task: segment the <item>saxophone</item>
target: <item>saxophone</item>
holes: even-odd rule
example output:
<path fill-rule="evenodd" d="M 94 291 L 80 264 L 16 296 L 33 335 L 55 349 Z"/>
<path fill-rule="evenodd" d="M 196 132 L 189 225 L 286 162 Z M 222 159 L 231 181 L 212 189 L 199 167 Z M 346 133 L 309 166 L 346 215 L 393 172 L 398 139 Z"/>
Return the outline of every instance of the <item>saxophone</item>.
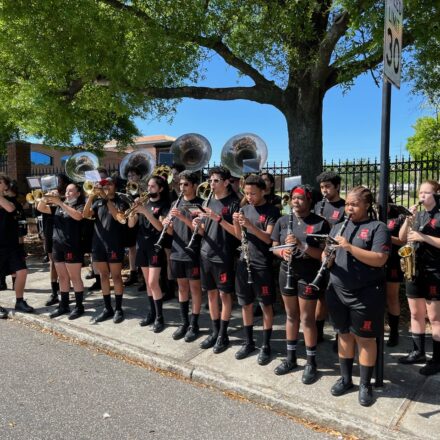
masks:
<path fill-rule="evenodd" d="M 398 254 L 400 258 L 400 266 L 406 280 L 410 281 L 414 279 L 416 275 L 416 244 L 414 241 L 403 246 L 398 249 Z M 414 216 L 411 215 L 408 219 L 409 224 L 409 228 L 408 232 L 413 231 L 414 221 Z M 418 206 L 422 205 L 424 201 L 419 201 Z"/>

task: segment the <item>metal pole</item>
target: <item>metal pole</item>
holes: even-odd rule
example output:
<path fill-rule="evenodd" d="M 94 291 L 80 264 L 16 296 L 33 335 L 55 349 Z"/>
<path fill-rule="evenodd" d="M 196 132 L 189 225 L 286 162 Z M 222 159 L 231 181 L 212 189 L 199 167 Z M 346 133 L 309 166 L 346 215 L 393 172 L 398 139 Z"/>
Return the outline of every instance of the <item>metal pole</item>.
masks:
<path fill-rule="evenodd" d="M 391 84 L 383 77 L 382 102 L 381 137 L 381 155 L 380 166 L 379 219 L 383 222 L 387 223 L 387 210 L 389 190 L 389 154 L 390 132 L 391 95 Z M 384 367 L 384 338 L 383 325 L 380 337 L 377 340 L 377 356 L 375 374 L 375 387 L 383 387 Z"/>

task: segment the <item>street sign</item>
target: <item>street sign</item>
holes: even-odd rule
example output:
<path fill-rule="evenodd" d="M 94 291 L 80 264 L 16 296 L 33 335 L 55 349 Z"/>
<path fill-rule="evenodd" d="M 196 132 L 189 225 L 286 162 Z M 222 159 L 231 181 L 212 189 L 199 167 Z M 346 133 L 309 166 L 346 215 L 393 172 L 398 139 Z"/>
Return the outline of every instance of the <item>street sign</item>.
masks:
<path fill-rule="evenodd" d="M 384 75 L 390 82 L 398 88 L 400 88 L 401 68 L 402 35 L 403 21 L 403 0 L 386 0 L 385 5 L 384 41 Z"/>

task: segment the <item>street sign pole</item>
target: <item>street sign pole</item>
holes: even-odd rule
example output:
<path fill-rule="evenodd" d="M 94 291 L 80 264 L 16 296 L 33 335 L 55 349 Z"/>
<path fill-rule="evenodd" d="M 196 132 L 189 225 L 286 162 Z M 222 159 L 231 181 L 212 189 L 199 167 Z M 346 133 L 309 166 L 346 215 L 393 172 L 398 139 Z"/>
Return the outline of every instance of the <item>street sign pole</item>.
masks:
<path fill-rule="evenodd" d="M 386 223 L 389 192 L 389 165 L 390 123 L 391 101 L 391 83 L 400 89 L 401 65 L 402 31 L 403 19 L 403 0 L 385 0 L 385 7 L 384 36 L 384 70 L 382 96 L 381 144 L 380 177 L 379 206 L 379 219 Z M 377 356 L 375 372 L 375 387 L 383 387 L 384 367 L 384 335 L 382 326 L 381 336 L 377 338 Z"/>

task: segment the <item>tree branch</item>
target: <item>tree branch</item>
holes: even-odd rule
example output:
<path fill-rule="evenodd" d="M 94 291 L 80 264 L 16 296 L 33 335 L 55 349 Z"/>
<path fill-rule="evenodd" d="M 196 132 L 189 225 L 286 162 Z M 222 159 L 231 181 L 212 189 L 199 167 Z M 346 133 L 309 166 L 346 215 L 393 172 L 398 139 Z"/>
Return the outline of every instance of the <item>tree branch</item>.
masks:
<path fill-rule="evenodd" d="M 212 50 L 225 60 L 226 63 L 235 68 L 252 79 L 256 84 L 260 84 L 269 87 L 276 87 L 275 83 L 266 79 L 260 72 L 238 57 L 222 42 L 221 38 L 203 37 L 199 35 L 192 35 L 162 26 L 157 21 L 152 19 L 147 13 L 127 4 L 121 2 L 117 0 L 98 0 L 102 3 L 121 11 L 129 13 L 142 20 L 151 26 L 158 27 L 164 32 L 171 37 L 179 36 L 189 42 L 195 43 L 202 47 Z"/>

